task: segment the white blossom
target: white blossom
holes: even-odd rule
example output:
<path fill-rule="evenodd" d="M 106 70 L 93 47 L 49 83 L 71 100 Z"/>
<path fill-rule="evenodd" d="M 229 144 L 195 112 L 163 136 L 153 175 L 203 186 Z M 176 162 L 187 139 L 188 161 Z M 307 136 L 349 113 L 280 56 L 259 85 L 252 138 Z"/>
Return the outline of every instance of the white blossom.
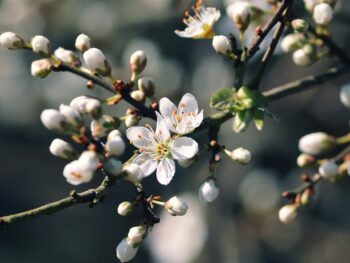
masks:
<path fill-rule="evenodd" d="M 54 109 L 45 109 L 41 114 L 40 118 L 43 124 L 47 129 L 55 131 L 63 132 L 65 131 L 65 127 L 66 125 L 64 116 L 56 110 Z"/>
<path fill-rule="evenodd" d="M 65 117 L 66 122 L 76 127 L 80 127 L 83 125 L 83 121 L 82 117 L 79 112 L 75 109 L 67 105 L 61 104 L 59 108 L 59 112 Z"/>
<path fill-rule="evenodd" d="M 126 165 L 122 170 L 126 175 L 125 179 L 131 182 L 136 183 L 140 182 L 143 178 L 144 176 L 144 172 L 139 165 L 135 164 L 136 163 L 133 163 Z"/>
<path fill-rule="evenodd" d="M 78 61 L 78 58 L 74 52 L 70 50 L 65 49 L 61 47 L 59 47 L 54 51 L 54 55 L 60 60 L 63 62 L 70 64 L 71 64 Z"/>
<path fill-rule="evenodd" d="M 101 50 L 96 48 L 91 48 L 86 51 L 83 53 L 84 60 L 89 69 L 103 76 L 109 76 L 111 72 L 111 68 L 105 56 Z"/>
<path fill-rule="evenodd" d="M 247 1 L 237 1 L 228 6 L 226 10 L 227 14 L 235 24 L 239 30 L 243 31 L 249 26 L 251 18 L 252 8 L 252 4 Z"/>
<path fill-rule="evenodd" d="M 316 23 L 316 24 L 324 26 L 328 25 L 332 20 L 333 16 L 333 12 L 332 8 L 329 4 L 325 3 L 320 3 L 315 6 L 313 10 L 313 18 Z"/>
<path fill-rule="evenodd" d="M 125 201 L 121 203 L 120 203 L 117 210 L 119 215 L 124 216 L 126 216 L 130 214 L 133 210 L 133 204 L 131 202 Z"/>
<path fill-rule="evenodd" d="M 298 206 L 297 206 L 294 204 L 289 204 L 291 205 L 286 205 L 282 207 L 279 211 L 278 216 L 279 214 L 279 220 L 283 223 L 288 224 L 294 221 L 297 216 Z"/>
<path fill-rule="evenodd" d="M 181 216 L 185 215 L 188 209 L 188 206 L 185 200 L 179 197 L 175 196 L 171 198 L 166 202 L 165 201 L 164 207 L 171 215 L 176 216 Z"/>
<path fill-rule="evenodd" d="M 122 169 L 123 164 L 118 160 L 114 158 L 109 158 L 109 159 L 105 161 L 104 166 L 105 170 L 109 173 L 115 176 L 121 175 Z"/>
<path fill-rule="evenodd" d="M 151 127 L 146 128 L 144 127 L 132 127 L 127 130 L 126 134 L 131 143 L 140 150 L 140 153 L 132 162 L 140 166 L 143 171 L 145 176 L 152 174 L 157 169 L 157 179 L 161 184 L 166 185 L 170 183 L 175 173 L 175 164 L 174 160 L 183 160 L 192 158 L 198 151 L 198 144 L 192 139 L 188 137 L 178 137 L 172 138 L 165 121 L 157 111 L 157 127 L 155 132 Z"/>
<path fill-rule="evenodd" d="M 84 34 L 79 34 L 75 41 L 75 45 L 76 49 L 83 53 L 87 50 L 91 48 L 92 47 L 91 38 Z"/>
<path fill-rule="evenodd" d="M 311 133 L 304 136 L 299 140 L 299 150 L 304 153 L 312 155 L 318 155 L 323 153 L 331 149 L 335 146 L 335 138 L 323 132 L 314 132 L 316 133 Z"/>
<path fill-rule="evenodd" d="M 24 47 L 25 45 L 25 43 L 23 39 L 18 35 L 12 32 L 5 32 L 0 34 L 0 44 L 11 50 L 20 49 Z"/>
<path fill-rule="evenodd" d="M 337 164 L 336 164 L 332 161 L 327 161 L 320 165 L 319 170 L 319 174 L 326 179 L 331 179 L 338 175 L 339 168 Z"/>
<path fill-rule="evenodd" d="M 217 35 L 215 36 L 214 36 L 212 41 L 212 45 L 216 52 L 223 55 L 228 55 L 232 50 L 231 41 L 226 36 L 222 35 Z"/>
<path fill-rule="evenodd" d="M 50 151 L 52 155 L 63 158 L 70 159 L 74 156 L 75 156 L 75 152 L 73 148 L 70 144 L 65 141 L 57 138 L 53 140 L 49 148 Z"/>
<path fill-rule="evenodd" d="M 78 160 L 80 163 L 83 169 L 88 170 L 95 171 L 99 162 L 99 159 L 96 153 L 97 152 L 87 150 L 83 152 L 82 153 Z"/>
<path fill-rule="evenodd" d="M 199 195 L 200 199 L 205 201 L 206 202 L 211 202 L 215 200 L 218 196 L 220 191 L 215 180 L 210 178 L 203 182 L 199 188 Z"/>
<path fill-rule="evenodd" d="M 113 138 L 109 139 L 107 139 L 105 146 L 106 151 L 112 154 L 112 155 L 119 156 L 123 154 L 125 150 L 125 144 L 123 140 L 120 136 L 114 136 Z"/>
<path fill-rule="evenodd" d="M 350 84 L 348 84 L 343 86 L 342 85 L 340 92 L 340 100 L 344 106 L 348 107 L 349 109 L 350 107 Z"/>
<path fill-rule="evenodd" d="M 126 238 L 119 243 L 119 244 L 116 249 L 116 254 L 118 259 L 122 262 L 128 262 L 135 257 L 136 254 L 138 250 L 139 246 L 137 246 L 133 244 Z"/>
<path fill-rule="evenodd" d="M 136 226 L 131 228 L 130 229 L 127 236 L 128 240 L 128 241 L 135 245 L 140 244 L 145 238 L 147 234 L 147 229 L 143 226 Z"/>
<path fill-rule="evenodd" d="M 94 171 L 92 170 L 87 169 L 83 166 L 79 160 L 76 160 L 69 163 L 64 167 L 63 174 L 67 181 L 69 183 L 73 185 L 78 185 L 84 183 L 90 182 L 93 177 Z"/>
<path fill-rule="evenodd" d="M 168 98 L 162 98 L 159 102 L 159 110 L 165 121 L 167 126 L 171 131 L 181 135 L 186 134 L 191 132 L 200 125 L 203 119 L 203 109 L 198 114 L 198 104 L 196 99 L 191 93 L 186 93 L 182 98 L 177 108 Z"/>
<path fill-rule="evenodd" d="M 221 16 L 220 11 L 215 8 L 201 6 L 199 10 L 193 9 L 194 15 L 188 15 L 183 21 L 187 26 L 184 31 L 176 30 L 175 31 L 176 34 L 181 37 L 199 39 L 204 38 L 208 38 L 210 39 L 214 37 L 214 32 L 213 27 L 220 17 Z"/>
<path fill-rule="evenodd" d="M 32 48 L 33 52 L 37 53 L 41 55 L 48 56 L 51 54 L 51 49 L 50 42 L 46 37 L 39 35 L 37 35 L 32 38 L 31 43 Z"/>
<path fill-rule="evenodd" d="M 31 75 L 35 77 L 38 77 L 43 78 L 47 76 L 51 72 L 52 64 L 50 60 L 45 58 L 46 59 L 41 59 L 33 61 L 31 65 Z"/>

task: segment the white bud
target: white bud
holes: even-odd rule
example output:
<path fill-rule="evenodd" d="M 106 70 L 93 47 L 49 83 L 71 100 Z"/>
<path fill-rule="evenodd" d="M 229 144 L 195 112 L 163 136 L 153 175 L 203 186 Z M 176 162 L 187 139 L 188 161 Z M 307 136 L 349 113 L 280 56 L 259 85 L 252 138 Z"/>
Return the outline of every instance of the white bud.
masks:
<path fill-rule="evenodd" d="M 307 44 L 301 48 L 297 50 L 293 53 L 293 60 L 296 65 L 301 66 L 308 66 L 312 64 L 316 61 L 316 51 L 313 45 Z"/>
<path fill-rule="evenodd" d="M 152 79 L 152 78 L 147 77 L 143 77 L 139 79 L 138 80 L 138 89 L 144 92 L 144 94 L 148 97 L 150 97 L 154 95 L 155 87 L 155 85 Z"/>
<path fill-rule="evenodd" d="M 102 106 L 100 101 L 96 99 L 89 99 L 85 102 L 84 109 L 85 113 L 91 116 L 92 118 L 97 119 L 101 117 L 102 111 Z"/>
<path fill-rule="evenodd" d="M 312 155 L 319 155 L 328 151 L 334 148 L 335 144 L 336 146 L 335 138 L 323 132 L 318 132 L 314 133 L 308 134 L 299 139 L 299 150 L 304 153 Z"/>
<path fill-rule="evenodd" d="M 93 177 L 93 171 L 89 170 L 86 170 L 84 166 L 79 160 L 76 160 L 69 163 L 64 167 L 63 174 L 67 181 L 69 183 L 73 185 L 78 185 L 84 183 L 90 182 Z"/>
<path fill-rule="evenodd" d="M 122 172 L 122 168 L 123 164 L 118 160 L 113 158 L 109 158 L 106 162 L 105 160 L 104 166 L 105 170 L 109 173 L 115 176 L 117 176 Z"/>
<path fill-rule="evenodd" d="M 306 9 L 311 13 L 313 12 L 314 8 L 319 2 L 319 0 L 304 0 L 304 4 Z"/>
<path fill-rule="evenodd" d="M 84 114 L 86 113 L 85 108 L 85 106 L 88 100 L 92 98 L 88 96 L 80 96 L 75 98 L 71 101 L 70 106 L 71 107 L 78 111 L 80 113 Z"/>
<path fill-rule="evenodd" d="M 231 154 L 229 154 L 231 158 L 239 163 L 244 165 L 249 163 L 251 159 L 251 154 L 248 150 L 241 147 L 236 149 L 231 152 L 226 152 L 227 150 L 224 151 L 228 154 L 229 153 Z"/>
<path fill-rule="evenodd" d="M 113 130 L 109 133 L 107 137 L 107 141 L 108 141 L 114 138 L 115 137 L 120 137 L 122 136 L 119 130 L 115 129 L 116 130 Z"/>
<path fill-rule="evenodd" d="M 175 196 L 165 202 L 164 207 L 171 215 L 176 216 L 181 216 L 186 214 L 188 209 L 188 206 L 186 202 L 182 198 Z"/>
<path fill-rule="evenodd" d="M 82 169 L 89 171 L 93 171 L 97 170 L 97 166 L 99 162 L 99 159 L 96 153 L 97 152 L 87 150 L 83 152 L 82 153 L 78 160 L 80 164 Z"/>
<path fill-rule="evenodd" d="M 222 35 L 218 35 L 214 36 L 212 41 L 212 45 L 216 52 L 223 55 L 227 55 L 232 52 L 232 50 L 231 41 L 226 36 Z"/>
<path fill-rule="evenodd" d="M 208 179 L 204 181 L 199 188 L 199 198 L 207 202 L 211 202 L 215 200 L 218 196 L 220 191 L 214 179 Z"/>
<path fill-rule="evenodd" d="M 5 32 L 0 34 L 0 43 L 7 48 L 11 50 L 20 49 L 21 49 L 25 46 L 25 42 L 24 41 L 21 37 L 16 34 L 12 32 Z"/>
<path fill-rule="evenodd" d="M 132 80 L 135 81 L 138 74 L 142 73 L 146 66 L 147 62 L 147 58 L 144 52 L 145 51 L 138 50 L 131 55 L 130 60 L 130 66 L 132 74 Z"/>
<path fill-rule="evenodd" d="M 75 44 L 76 49 L 83 53 L 87 50 L 91 48 L 92 47 L 92 43 L 91 38 L 84 34 L 80 34 L 76 39 Z"/>
<path fill-rule="evenodd" d="M 32 62 L 31 67 L 31 75 L 35 77 L 38 77 L 43 78 L 49 75 L 51 71 L 52 65 L 51 61 L 48 59 L 39 59 L 41 60 L 36 60 Z"/>
<path fill-rule="evenodd" d="M 245 31 L 245 29 L 249 26 L 251 18 L 252 7 L 250 3 L 246 1 L 237 1 L 228 6 L 226 10 L 227 14 L 235 24 L 240 31 Z"/>
<path fill-rule="evenodd" d="M 129 128 L 135 126 L 139 123 L 139 118 L 134 114 L 127 114 L 125 120 L 125 124 L 127 128 Z"/>
<path fill-rule="evenodd" d="M 348 84 L 343 86 L 342 85 L 340 92 L 340 100 L 344 106 L 348 107 L 349 109 L 350 107 L 350 84 Z"/>
<path fill-rule="evenodd" d="M 331 179 L 338 175 L 338 171 L 339 169 L 338 165 L 337 165 L 332 161 L 325 161 L 319 168 L 319 174 L 326 179 Z"/>
<path fill-rule="evenodd" d="M 142 169 L 136 164 L 132 163 L 127 165 L 123 168 L 123 173 L 124 171 L 126 175 L 125 179 L 134 183 L 138 183 L 139 182 L 143 179 L 144 175 Z"/>
<path fill-rule="evenodd" d="M 64 116 L 54 109 L 45 109 L 41 114 L 40 118 L 43 124 L 47 129 L 60 132 L 64 132 L 66 129 L 66 125 Z"/>
<path fill-rule="evenodd" d="M 299 155 L 297 159 L 297 165 L 300 167 L 305 167 L 315 164 L 316 160 L 317 159 L 313 156 L 308 154 L 303 153 Z"/>
<path fill-rule="evenodd" d="M 138 250 L 139 246 L 136 246 L 129 242 L 127 238 L 124 238 L 119 244 L 116 249 L 116 254 L 118 259 L 122 262 L 128 262 L 135 257 L 136 254 Z"/>
<path fill-rule="evenodd" d="M 96 120 L 93 120 L 91 123 L 91 130 L 92 134 L 94 137 L 98 137 L 100 138 L 105 136 L 112 130 L 113 130 L 119 126 L 118 119 L 108 115 L 103 115 L 100 119 Z"/>
<path fill-rule="evenodd" d="M 306 32 L 308 30 L 309 26 L 307 22 L 305 20 L 301 19 L 295 19 L 292 21 L 292 25 L 293 29 L 299 32 Z"/>
<path fill-rule="evenodd" d="M 288 224 L 294 221 L 297 216 L 298 206 L 294 204 L 289 204 L 291 205 L 286 205 L 282 207 L 279 211 L 279 220 L 283 223 Z"/>
<path fill-rule="evenodd" d="M 72 64 L 80 60 L 78 58 L 76 55 L 73 51 L 65 49 L 61 47 L 59 47 L 54 51 L 54 55 L 60 60 L 65 63 Z"/>
<path fill-rule="evenodd" d="M 125 202 L 120 203 L 117 210 L 118 210 L 118 214 L 122 216 L 126 216 L 130 214 L 133 210 L 134 207 L 132 203 L 127 201 L 123 201 Z"/>
<path fill-rule="evenodd" d="M 121 156 L 124 152 L 126 147 L 124 142 L 122 138 L 118 136 L 116 136 L 106 142 L 105 147 L 106 151 L 113 155 L 117 156 Z"/>
<path fill-rule="evenodd" d="M 316 23 L 316 24 L 324 26 L 328 25 L 332 20 L 333 16 L 333 12 L 332 8 L 329 4 L 325 3 L 320 3 L 315 6 L 313 12 L 313 18 Z"/>
<path fill-rule="evenodd" d="M 109 76 L 111 73 L 111 68 L 105 56 L 102 51 L 96 48 L 91 48 L 86 51 L 83 53 L 84 60 L 89 69 L 103 76 Z"/>
<path fill-rule="evenodd" d="M 128 237 L 127 237 L 129 242 L 135 245 L 140 244 L 145 238 L 147 234 L 147 231 L 145 227 L 143 226 L 137 226 L 130 228 L 130 229 L 128 233 Z"/>
<path fill-rule="evenodd" d="M 32 38 L 31 43 L 32 48 L 33 52 L 37 53 L 44 56 L 49 56 L 51 53 L 51 49 L 50 42 L 46 37 L 39 35 L 37 35 Z"/>
<path fill-rule="evenodd" d="M 75 157 L 76 155 L 76 154 L 73 148 L 70 144 L 65 141 L 57 138 L 53 140 L 49 148 L 51 154 L 57 157 L 65 158 L 66 159 L 71 159 Z"/>
<path fill-rule="evenodd" d="M 286 53 L 297 50 L 297 49 L 301 48 L 305 40 L 305 36 L 303 34 L 297 33 L 291 33 L 293 34 L 289 34 L 283 38 L 281 42 L 281 46 L 282 50 Z"/>
<path fill-rule="evenodd" d="M 131 92 L 130 95 L 132 98 L 138 102 L 143 104 L 145 101 L 146 97 L 143 91 L 139 90 L 135 90 Z"/>
<path fill-rule="evenodd" d="M 79 128 L 80 127 L 83 125 L 83 121 L 82 117 L 79 112 L 75 109 L 67 105 L 61 104 L 59 108 L 59 112 L 65 117 L 66 122 L 74 126 Z"/>

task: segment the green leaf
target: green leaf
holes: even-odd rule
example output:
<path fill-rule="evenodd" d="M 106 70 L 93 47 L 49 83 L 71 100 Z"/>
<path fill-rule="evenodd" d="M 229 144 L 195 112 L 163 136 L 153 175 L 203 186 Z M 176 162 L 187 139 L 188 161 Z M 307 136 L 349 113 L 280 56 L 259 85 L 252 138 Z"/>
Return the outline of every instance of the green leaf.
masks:
<path fill-rule="evenodd" d="M 210 106 L 215 109 L 220 110 L 231 110 L 232 107 L 234 103 L 234 99 L 236 91 L 233 89 L 228 88 L 224 88 L 219 90 L 213 94 L 210 100 Z"/>
<path fill-rule="evenodd" d="M 254 112 L 254 123 L 258 131 L 262 130 L 264 123 L 264 112 L 258 109 L 255 109 Z"/>
<path fill-rule="evenodd" d="M 234 118 L 233 125 L 233 130 L 238 133 L 245 131 L 246 129 L 249 125 L 252 120 L 253 116 L 252 111 L 250 110 L 244 110 L 246 111 L 241 111 L 237 112 Z"/>

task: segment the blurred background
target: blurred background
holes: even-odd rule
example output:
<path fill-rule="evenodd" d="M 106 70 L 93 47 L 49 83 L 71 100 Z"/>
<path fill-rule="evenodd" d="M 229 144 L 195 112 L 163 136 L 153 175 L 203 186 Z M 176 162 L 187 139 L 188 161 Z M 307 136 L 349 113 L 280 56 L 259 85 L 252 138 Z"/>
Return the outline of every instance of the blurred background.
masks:
<path fill-rule="evenodd" d="M 300 185 L 299 176 L 302 171 L 296 167 L 298 139 L 308 132 L 325 131 L 338 136 L 348 133 L 350 112 L 339 102 L 339 88 L 350 81 L 350 74 L 346 74 L 315 89 L 274 102 L 269 109 L 280 119 L 278 123 L 267 118 L 263 131 L 259 132 L 252 126 L 243 134 L 233 134 L 230 121 L 224 125 L 219 139 L 230 149 L 241 146 L 251 150 L 253 158 L 251 164 L 243 167 L 224 157 L 218 172 L 218 183 L 221 191 L 217 201 L 207 205 L 200 203 L 197 194 L 199 185 L 209 175 L 207 167 L 209 155 L 204 148 L 207 138 L 205 132 L 195 135 L 201 147 L 200 161 L 188 170 L 179 167 L 171 184 L 166 187 L 159 185 L 154 175 L 143 181 L 149 193 L 162 195 L 166 199 L 176 194 L 184 197 L 191 207 L 185 217 L 171 217 L 160 212 L 162 222 L 156 226 L 132 262 L 184 263 L 235 262 L 239 263 L 308 262 L 350 262 L 350 212 L 348 205 L 350 198 L 350 180 L 346 179 L 337 184 L 321 183 L 317 187 L 317 201 L 308 209 L 302 209 L 296 221 L 290 225 L 283 225 L 278 220 L 277 213 L 281 203 L 280 192 Z M 159 98 L 166 96 L 177 102 L 185 92 L 194 93 L 207 116 L 213 113 L 207 104 L 211 94 L 219 88 L 231 87 L 233 79 L 232 65 L 213 51 L 210 41 L 181 39 L 172 31 L 184 28 L 181 22 L 183 13 L 194 2 L 182 0 L 0 0 L 0 32 L 13 31 L 27 39 L 37 34 L 45 35 L 50 39 L 54 48 L 61 46 L 73 50 L 76 36 L 81 33 L 89 34 L 96 46 L 105 52 L 119 78 L 128 79 L 128 61 L 131 53 L 142 48 L 148 56 L 147 71 L 142 75 L 154 77 L 157 87 L 156 93 Z M 23 51 L 13 52 L 1 47 L 0 52 L 0 175 L 0 216 L 23 211 L 67 196 L 73 187 L 65 182 L 62 172 L 65 162 L 49 155 L 48 147 L 56 135 L 46 130 L 39 121 L 40 112 L 47 107 L 56 108 L 62 103 L 68 104 L 77 95 L 88 94 L 107 97 L 99 88 L 89 92 L 85 87 L 85 81 L 68 73 L 55 73 L 42 80 L 30 76 L 30 64 L 36 58 L 32 53 Z M 0 230 L 0 263 L 117 262 L 114 249 L 131 227 L 138 224 L 140 211 L 125 219 L 117 215 L 117 206 L 121 201 L 133 199 L 133 187 L 122 181 L 109 192 L 105 201 L 91 209 L 86 204 L 70 208 L 53 215 L 25 222 Z M 262 90 L 311 74 L 316 74 L 339 62 L 335 59 L 326 59 L 308 68 L 294 66 L 290 56 L 278 51 L 264 80 Z M 350 3 L 344 0 L 339 3 L 331 28 L 336 41 L 350 53 Z M 236 30 L 223 11 L 228 0 L 209 0 L 205 3 L 220 8 L 223 15 L 216 27 L 218 33 L 227 34 Z M 80 191 L 97 186 L 100 179 L 97 175 L 93 182 L 75 188 Z M 310 20 L 300 1 L 296 1 L 296 13 Z M 125 104 L 119 109 L 110 109 L 110 114 L 123 114 L 126 108 Z M 253 61 L 247 76 L 252 76 L 256 68 Z"/>

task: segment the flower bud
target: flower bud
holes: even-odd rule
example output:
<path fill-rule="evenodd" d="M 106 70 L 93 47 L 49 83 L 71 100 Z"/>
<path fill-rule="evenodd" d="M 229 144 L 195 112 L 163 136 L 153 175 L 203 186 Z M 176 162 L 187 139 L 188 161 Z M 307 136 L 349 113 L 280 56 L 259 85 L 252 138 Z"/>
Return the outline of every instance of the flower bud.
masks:
<path fill-rule="evenodd" d="M 313 10 L 313 18 L 317 25 L 325 26 L 329 24 L 332 20 L 333 16 L 333 12 L 332 8 L 329 4 L 325 3 L 320 3 L 316 5 Z"/>
<path fill-rule="evenodd" d="M 84 96 L 80 96 L 75 98 L 71 101 L 70 106 L 71 107 L 78 111 L 80 113 L 85 114 L 89 114 L 98 115 L 98 111 L 99 111 L 98 107 L 100 106 L 101 108 L 101 104 L 100 100 L 94 97 L 85 95 Z M 87 105 L 89 103 L 90 102 L 89 108 Z M 93 102 L 90 101 L 95 101 Z M 89 109 L 89 113 L 88 111 Z"/>
<path fill-rule="evenodd" d="M 109 173 L 115 176 L 121 175 L 122 169 L 123 164 L 118 160 L 114 158 L 109 158 L 109 159 L 105 161 L 104 166 L 105 170 Z"/>
<path fill-rule="evenodd" d="M 76 39 L 75 44 L 76 49 L 83 53 L 92 47 L 92 43 L 91 38 L 84 34 L 80 34 Z"/>
<path fill-rule="evenodd" d="M 292 21 L 292 25 L 293 29 L 299 32 L 305 32 L 307 31 L 309 26 L 307 22 L 305 20 L 301 19 L 295 19 Z"/>
<path fill-rule="evenodd" d="M 100 138 L 106 136 L 110 131 L 115 129 L 119 127 L 120 124 L 119 119 L 117 119 L 111 116 L 107 115 L 103 115 L 100 119 L 96 120 L 93 120 L 91 123 L 91 130 L 92 134 L 94 137 L 98 137 Z"/>
<path fill-rule="evenodd" d="M 137 75 L 141 74 L 145 68 L 147 63 L 147 58 L 144 52 L 140 50 L 133 53 L 130 58 L 130 66 L 132 74 L 131 80 L 134 81 L 136 80 Z"/>
<path fill-rule="evenodd" d="M 49 148 L 50 151 L 52 155 L 66 159 L 74 159 L 74 158 L 76 155 L 76 153 L 71 145 L 65 141 L 57 138 L 53 140 Z"/>
<path fill-rule="evenodd" d="M 179 160 L 177 161 L 180 166 L 184 168 L 188 168 L 192 166 L 192 165 L 198 161 L 199 157 L 199 156 L 197 153 L 195 156 L 189 159 Z"/>
<path fill-rule="evenodd" d="M 87 150 L 83 152 L 82 153 L 78 160 L 82 168 L 83 169 L 89 171 L 93 171 L 97 170 L 97 166 L 99 162 L 99 159 L 96 153 L 97 152 Z"/>
<path fill-rule="evenodd" d="M 145 98 L 145 93 L 143 91 L 139 90 L 135 90 L 131 92 L 130 95 L 132 98 L 138 102 L 143 104 L 145 102 L 146 96 Z"/>
<path fill-rule="evenodd" d="M 304 0 L 304 4 L 306 9 L 311 13 L 313 12 L 314 8 L 319 2 L 319 0 Z"/>
<path fill-rule="evenodd" d="M 323 178 L 327 179 L 331 179 L 337 176 L 338 174 L 338 169 L 339 167 L 332 161 L 325 161 L 319 168 L 319 173 Z"/>
<path fill-rule="evenodd" d="M 313 201 L 314 191 L 311 189 L 309 188 L 305 190 L 302 194 L 300 199 L 301 205 L 306 206 L 310 205 Z"/>
<path fill-rule="evenodd" d="M 290 204 L 282 207 L 279 211 L 279 220 L 283 223 L 288 224 L 294 221 L 297 216 L 298 206 L 295 204 Z"/>
<path fill-rule="evenodd" d="M 223 55 L 227 55 L 231 53 L 232 52 L 232 48 L 231 41 L 226 36 L 222 35 L 217 35 L 215 36 L 214 36 L 212 41 L 212 45 L 216 52 Z"/>
<path fill-rule="evenodd" d="M 84 107 L 84 111 L 85 109 L 86 114 L 90 115 L 93 119 L 98 119 L 101 117 L 102 111 L 102 106 L 100 101 L 96 99 L 88 99 L 85 104 Z"/>
<path fill-rule="evenodd" d="M 84 60 L 89 69 L 103 76 L 109 76 L 111 73 L 111 68 L 108 61 L 106 60 L 105 56 L 102 51 L 96 48 L 91 48 L 86 51 L 83 53 Z"/>
<path fill-rule="evenodd" d="M 348 107 L 349 109 L 350 107 L 350 84 L 348 84 L 343 86 L 342 85 L 340 92 L 340 100 L 344 106 Z"/>
<path fill-rule="evenodd" d="M 315 164 L 316 162 L 316 158 L 314 156 L 307 154 L 303 153 L 299 155 L 297 159 L 297 165 L 302 168 L 305 167 L 307 167 Z"/>
<path fill-rule="evenodd" d="M 0 34 L 0 43 L 5 47 L 11 50 L 20 49 L 21 49 L 25 46 L 25 42 L 24 41 L 21 37 L 16 34 L 12 32 L 5 32 Z"/>
<path fill-rule="evenodd" d="M 40 118 L 44 126 L 48 129 L 53 131 L 62 132 L 66 131 L 66 124 L 64 116 L 54 109 L 45 109 L 41 114 Z"/>
<path fill-rule="evenodd" d="M 116 249 L 116 254 L 118 259 L 122 262 L 128 262 L 135 257 L 136 254 L 138 250 L 139 246 L 136 246 L 129 241 L 127 240 L 129 239 L 125 238 L 119 243 Z"/>
<path fill-rule="evenodd" d="M 312 64 L 316 61 L 317 57 L 317 55 L 316 50 L 314 46 L 310 44 L 306 44 L 301 48 L 297 50 L 293 53 L 293 60 L 296 65 L 301 66 L 308 66 Z"/>
<path fill-rule="evenodd" d="M 137 164 L 131 163 L 123 168 L 123 173 L 124 171 L 126 175 L 125 179 L 131 182 L 136 183 L 140 182 L 143 179 L 144 175 L 142 169 Z"/>
<path fill-rule="evenodd" d="M 301 48 L 305 40 L 305 36 L 303 34 L 297 33 L 291 33 L 293 34 L 289 34 L 283 38 L 281 42 L 281 46 L 282 50 L 286 53 L 297 50 L 297 49 Z"/>
<path fill-rule="evenodd" d="M 118 214 L 122 216 L 126 216 L 130 214 L 133 210 L 134 207 L 132 203 L 127 201 L 123 201 L 125 202 L 120 203 L 118 207 Z"/>
<path fill-rule="evenodd" d="M 199 188 L 199 195 L 200 199 L 205 201 L 206 202 L 211 202 L 215 200 L 218 196 L 220 191 L 217 185 L 215 180 L 209 178 L 203 182 Z"/>
<path fill-rule="evenodd" d="M 182 198 L 175 196 L 165 202 L 164 207 L 171 215 L 176 216 L 180 216 L 185 215 L 188 209 L 188 206 L 186 202 Z"/>
<path fill-rule="evenodd" d="M 147 234 L 147 231 L 145 227 L 143 226 L 137 226 L 130 228 L 130 229 L 128 233 L 128 237 L 127 237 L 129 242 L 135 245 L 140 244 L 145 238 Z"/>
<path fill-rule="evenodd" d="M 67 105 L 61 104 L 59 108 L 59 112 L 63 115 L 67 123 L 68 123 L 75 127 L 79 128 L 83 125 L 83 121 L 82 117 L 79 112 L 75 109 Z"/>
<path fill-rule="evenodd" d="M 84 183 L 90 182 L 93 177 L 93 172 L 95 171 L 85 169 L 84 164 L 82 166 L 82 163 L 78 160 L 76 160 L 69 163 L 64 167 L 63 174 L 67 181 L 69 183 L 73 185 L 78 185 Z"/>
<path fill-rule="evenodd" d="M 236 149 L 231 152 L 226 149 L 225 148 L 225 153 L 229 156 L 234 160 L 241 164 L 245 165 L 249 163 L 251 159 L 251 155 L 250 151 L 247 150 L 241 147 Z"/>
<path fill-rule="evenodd" d="M 299 150 L 304 153 L 312 155 L 319 155 L 327 152 L 333 149 L 336 145 L 335 138 L 323 132 L 318 132 L 314 133 L 308 134 L 302 137 L 299 141 Z"/>
<path fill-rule="evenodd" d="M 238 1 L 228 6 L 226 10 L 228 15 L 235 24 L 240 31 L 245 31 L 249 25 L 251 20 L 251 12 L 252 12 L 250 3 L 246 1 Z"/>
<path fill-rule="evenodd" d="M 152 79 L 147 77 L 143 77 L 143 78 L 138 79 L 138 89 L 142 91 L 148 97 L 150 97 L 154 95 L 155 87 L 155 85 Z"/>
<path fill-rule="evenodd" d="M 70 64 L 77 63 L 75 62 L 79 61 L 79 60 L 77 56 L 73 51 L 65 49 L 61 47 L 60 47 L 54 51 L 54 55 L 60 60 L 65 63 Z"/>
<path fill-rule="evenodd" d="M 126 147 L 124 142 L 122 138 L 118 136 L 116 136 L 106 142 L 105 147 L 106 151 L 113 155 L 117 156 L 121 156 L 124 152 Z"/>
<path fill-rule="evenodd" d="M 46 37 L 39 35 L 37 35 L 32 38 L 31 43 L 32 48 L 33 52 L 38 53 L 38 54 L 43 56 L 47 56 L 51 55 L 51 47 L 50 42 Z"/>
<path fill-rule="evenodd" d="M 44 78 L 50 74 L 52 68 L 52 64 L 50 60 L 48 59 L 39 59 L 41 60 L 36 60 L 32 62 L 31 67 L 31 75 L 35 77 L 37 77 Z"/>
<path fill-rule="evenodd" d="M 115 129 L 116 130 L 113 130 L 109 133 L 107 137 L 107 141 L 111 140 L 115 137 L 120 137 L 122 136 L 119 130 Z"/>
<path fill-rule="evenodd" d="M 127 128 L 129 128 L 135 126 L 139 123 L 139 119 L 137 115 L 133 114 L 127 114 L 125 120 L 125 124 Z"/>

